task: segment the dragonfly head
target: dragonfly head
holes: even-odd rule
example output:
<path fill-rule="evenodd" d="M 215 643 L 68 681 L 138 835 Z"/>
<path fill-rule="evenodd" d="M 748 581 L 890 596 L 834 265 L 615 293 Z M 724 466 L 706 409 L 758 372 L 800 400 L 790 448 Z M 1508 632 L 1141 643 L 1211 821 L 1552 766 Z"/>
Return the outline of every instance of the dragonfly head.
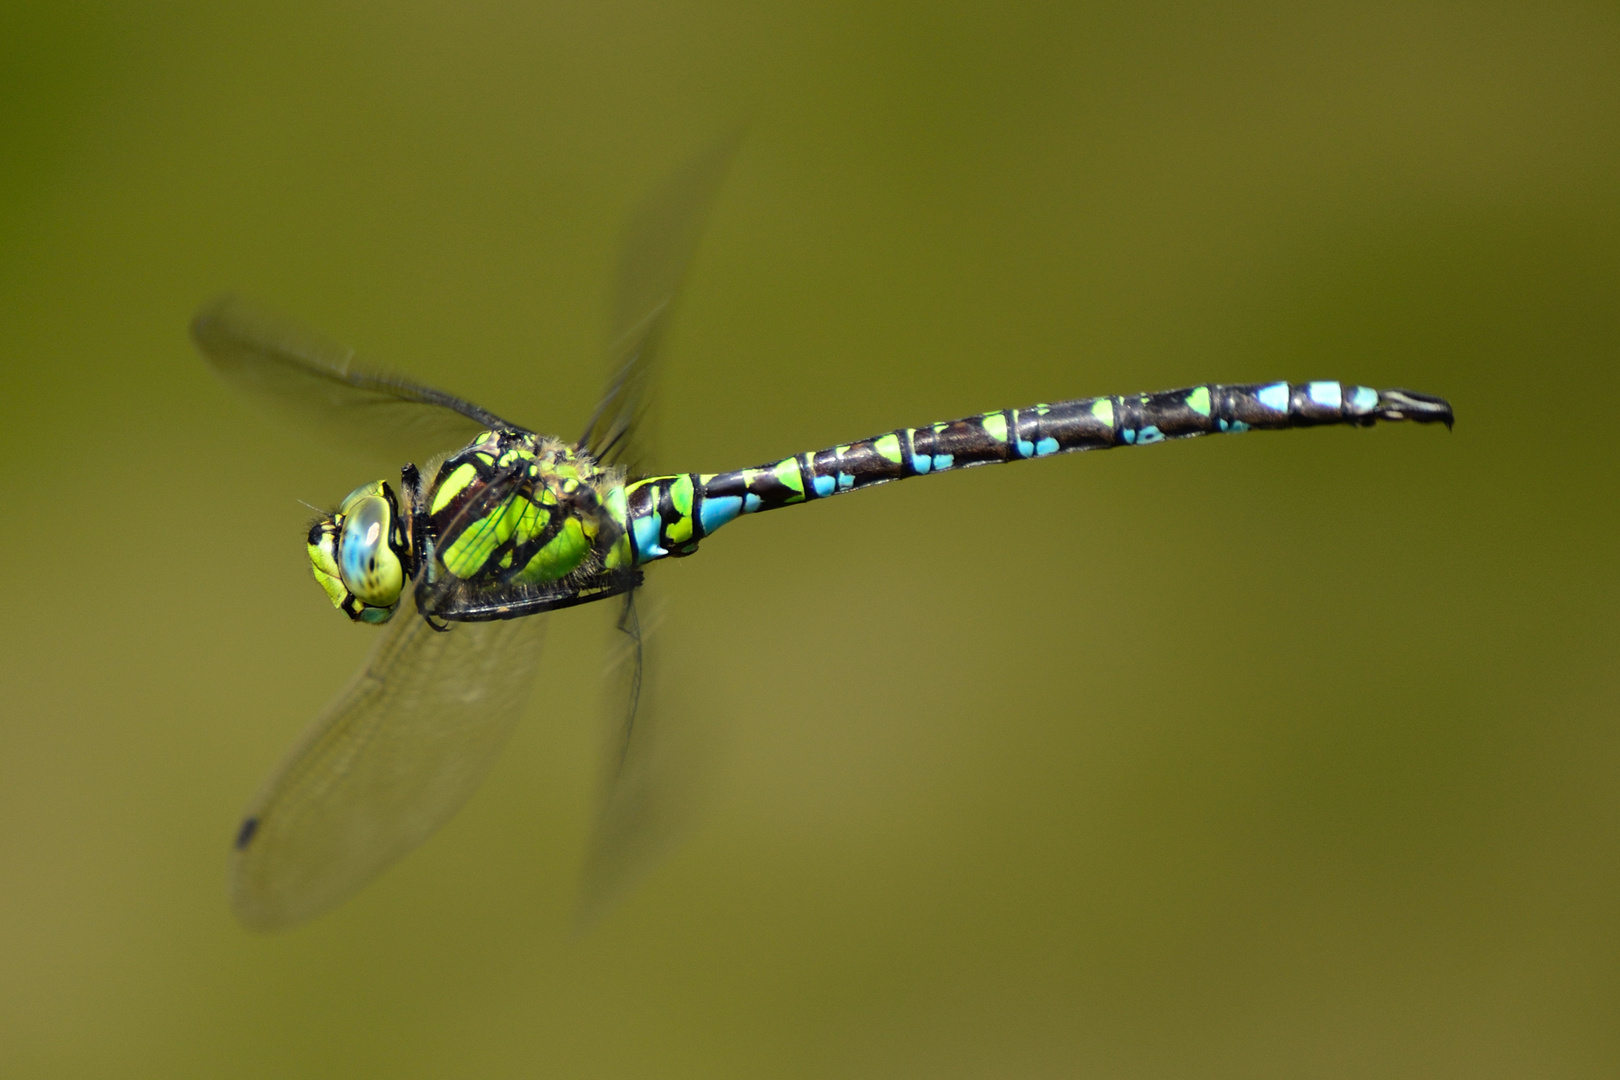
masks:
<path fill-rule="evenodd" d="M 312 525 L 308 537 L 308 551 L 314 575 L 335 606 L 355 621 L 377 624 L 387 622 L 397 608 L 404 586 L 409 555 L 396 496 L 386 482 L 378 481 L 361 486 L 347 496 L 336 513 L 318 518 Z"/>

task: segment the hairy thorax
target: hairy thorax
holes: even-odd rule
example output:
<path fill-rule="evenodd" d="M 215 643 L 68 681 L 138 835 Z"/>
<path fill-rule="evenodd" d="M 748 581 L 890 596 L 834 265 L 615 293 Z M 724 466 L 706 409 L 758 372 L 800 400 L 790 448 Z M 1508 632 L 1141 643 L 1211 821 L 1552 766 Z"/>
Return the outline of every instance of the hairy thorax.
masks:
<path fill-rule="evenodd" d="M 419 520 L 425 532 L 420 549 L 428 566 L 474 586 L 539 585 L 590 576 L 621 564 L 624 532 L 623 485 L 615 470 L 605 470 L 576 448 L 551 438 L 513 431 L 489 431 L 445 460 L 422 494 L 425 513 Z"/>

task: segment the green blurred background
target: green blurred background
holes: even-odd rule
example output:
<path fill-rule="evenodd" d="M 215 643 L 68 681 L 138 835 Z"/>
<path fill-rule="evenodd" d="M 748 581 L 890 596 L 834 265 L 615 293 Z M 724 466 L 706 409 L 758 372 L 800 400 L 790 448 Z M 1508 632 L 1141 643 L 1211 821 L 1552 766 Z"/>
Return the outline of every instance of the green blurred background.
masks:
<path fill-rule="evenodd" d="M 13 4 L 0 7 L 0 587 L 0 1072 L 9 1077 L 1608 1077 L 1620 1074 L 1620 696 L 1614 421 L 1620 370 L 1620 14 L 1612 4 L 609 4 Z M 405 370 L 544 430 L 575 435 L 596 398 L 618 238 L 639 198 L 737 122 L 749 131 L 715 207 L 666 351 L 661 465 L 722 470 L 905 425 L 1042 400 L 1221 381 L 1332 378 L 1446 394 L 1458 408 L 1456 432 L 1414 426 L 1259 435 L 955 474 L 736 524 L 689 561 L 655 568 L 668 615 L 666 715 L 706 735 L 702 809 L 686 842 L 585 936 L 570 928 L 592 805 L 609 604 L 555 616 L 543 679 L 570 709 L 532 712 L 486 786 L 442 833 L 344 908 L 285 936 L 255 937 L 231 921 L 222 882 L 236 815 L 263 775 L 365 654 L 369 633 L 335 616 L 303 565 L 304 500 L 325 505 L 371 474 L 262 419 L 213 382 L 184 334 L 194 308 L 234 288 Z"/>

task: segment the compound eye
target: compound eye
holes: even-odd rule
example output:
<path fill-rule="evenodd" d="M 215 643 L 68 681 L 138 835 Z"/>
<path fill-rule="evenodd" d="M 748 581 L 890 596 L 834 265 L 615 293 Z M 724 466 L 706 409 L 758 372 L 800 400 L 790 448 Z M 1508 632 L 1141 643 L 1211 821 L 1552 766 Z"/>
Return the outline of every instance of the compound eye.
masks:
<path fill-rule="evenodd" d="M 342 582 L 359 601 L 371 607 L 391 608 L 397 603 L 403 588 L 404 574 L 400 560 L 389 544 L 393 510 L 387 499 L 379 496 L 367 496 L 355 500 L 348 506 L 339 539 L 337 560 Z"/>
<path fill-rule="evenodd" d="M 383 495 L 386 485 L 381 481 L 371 481 L 358 487 L 349 493 L 340 503 L 339 514 L 348 514 L 362 498 Z"/>

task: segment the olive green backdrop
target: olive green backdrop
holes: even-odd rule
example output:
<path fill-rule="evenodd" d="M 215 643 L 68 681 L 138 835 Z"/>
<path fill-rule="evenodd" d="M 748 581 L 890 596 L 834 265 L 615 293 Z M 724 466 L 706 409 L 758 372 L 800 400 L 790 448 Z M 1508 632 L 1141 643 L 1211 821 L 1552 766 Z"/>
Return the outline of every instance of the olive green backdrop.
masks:
<path fill-rule="evenodd" d="M 1614 420 L 1620 369 L 1620 16 L 1610 4 L 867 4 L 11 4 L 0 9 L 0 580 L 0 1072 L 9 1077 L 1605 1077 L 1620 1073 L 1620 643 Z M 663 598 L 666 716 L 693 735 L 699 808 L 685 843 L 583 936 L 571 922 L 596 773 L 608 605 L 554 616 L 544 678 L 559 709 L 535 706 L 485 788 L 443 832 L 352 902 L 303 929 L 267 939 L 238 928 L 223 898 L 227 848 L 246 797 L 366 651 L 369 633 L 334 614 L 303 565 L 304 501 L 327 505 L 371 474 L 262 419 L 213 382 L 184 335 L 190 312 L 220 289 L 241 290 L 385 361 L 544 430 L 576 435 L 595 400 L 617 240 L 640 196 L 738 122 L 749 131 L 715 207 L 666 351 L 660 463 L 679 469 L 727 469 L 896 427 L 1041 400 L 1225 381 L 1331 378 L 1449 395 L 1459 425 L 1264 434 L 951 474 L 735 524 L 688 561 L 653 568 Z"/>

